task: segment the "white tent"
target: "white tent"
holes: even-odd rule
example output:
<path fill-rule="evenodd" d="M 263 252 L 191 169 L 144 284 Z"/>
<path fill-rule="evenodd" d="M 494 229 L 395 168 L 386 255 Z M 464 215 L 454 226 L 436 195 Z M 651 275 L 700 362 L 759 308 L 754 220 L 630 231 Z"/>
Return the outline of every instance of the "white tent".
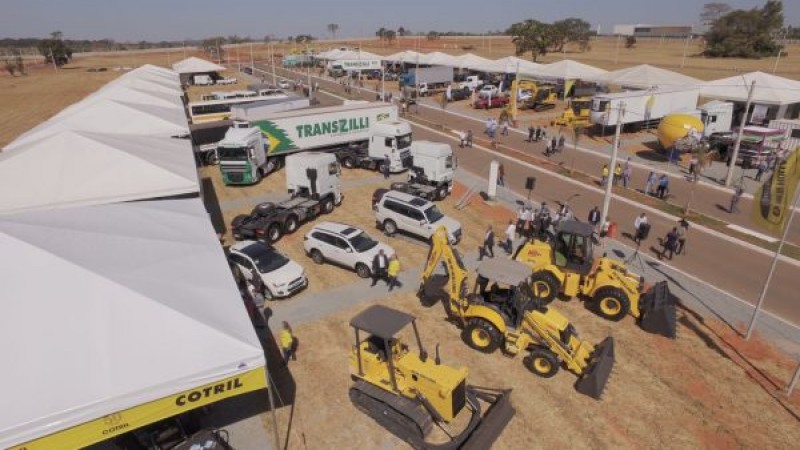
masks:
<path fill-rule="evenodd" d="M 755 87 L 752 101 L 757 104 L 780 105 L 786 105 L 800 102 L 800 81 L 793 80 L 761 72 L 753 72 L 745 74 L 708 82 L 701 87 L 700 92 L 702 97 L 744 102 L 747 98 L 750 85 L 755 80 Z"/>
<path fill-rule="evenodd" d="M 516 74 L 518 70 L 520 74 L 535 77 L 542 65 L 536 63 L 512 56 L 509 57 L 501 58 L 483 66 L 473 67 L 473 69 L 492 73 Z"/>
<path fill-rule="evenodd" d="M 703 83 L 701 80 L 672 71 L 646 64 L 634 66 L 606 73 L 594 80 L 600 83 L 647 89 L 657 87 L 685 87 L 689 88 L 696 87 Z"/>
<path fill-rule="evenodd" d="M 422 54 L 415 51 L 409 50 L 399 52 L 381 58 L 385 61 L 395 62 L 400 63 L 416 63 L 418 58 L 423 58 Z"/>
<path fill-rule="evenodd" d="M 108 99 L 102 99 L 89 103 L 89 107 L 74 105 L 53 118 L 28 131 L 6 146 L 5 149 L 11 149 L 60 132 L 66 130 L 85 131 L 103 133 L 113 133 L 168 137 L 185 135 L 189 133 L 185 112 L 178 109 L 138 104 Z"/>
<path fill-rule="evenodd" d="M 429 65 L 442 66 L 457 67 L 459 63 L 457 58 L 448 54 L 440 52 L 432 52 L 427 54 L 421 55 L 420 59 L 420 63 L 428 64 Z"/>
<path fill-rule="evenodd" d="M 178 78 L 167 77 L 162 74 L 138 70 L 129 72 L 110 82 L 111 85 L 120 83 L 124 83 L 129 80 L 140 81 L 146 83 L 156 84 L 170 89 L 179 95 L 182 95 L 182 89 Z"/>
<path fill-rule="evenodd" d="M 458 63 L 457 67 L 462 68 L 467 68 L 471 69 L 483 66 L 490 65 L 493 61 L 489 59 L 478 56 L 471 53 L 467 53 L 456 57 Z M 479 69 L 473 69 L 476 70 L 481 70 Z"/>
<path fill-rule="evenodd" d="M 0 193 L 0 215 L 24 210 L 62 207 L 127 201 L 199 192 L 197 175 L 191 142 L 185 139 L 172 139 L 131 135 L 107 134 L 65 130 L 0 153 Z"/>
<path fill-rule="evenodd" d="M 162 92 L 122 85 L 107 85 L 107 86 L 86 97 L 83 101 L 68 108 L 62 111 L 75 110 L 97 100 L 104 99 L 116 100 L 136 104 L 149 105 L 167 108 L 183 110 L 184 106 L 182 100 L 175 95 Z"/>
<path fill-rule="evenodd" d="M 78 448 L 176 413 L 214 400 L 264 387 L 264 353 L 247 315 L 200 198 L 128 203 L 15 214 L 0 219 L 0 253 L 10 260 L 0 272 L 4 312 L 0 317 L 0 357 L 3 361 L 3 406 L 0 410 L 0 448 L 8 448 L 48 435 L 49 443 L 30 448 Z M 220 392 L 214 389 L 188 391 L 235 376 L 240 381 L 223 385 Z M 102 424 L 103 417 L 120 412 L 119 421 Z M 79 426 L 95 419 L 101 423 L 92 429 Z M 111 425 L 124 425 L 121 432 Z M 194 398 L 198 402 L 181 407 Z"/>
<path fill-rule="evenodd" d="M 213 72 L 218 72 L 226 70 L 226 68 L 220 65 L 195 57 L 190 57 L 173 64 L 172 66 L 174 71 L 180 74 L 204 73 Z"/>
<path fill-rule="evenodd" d="M 592 81 L 608 72 L 605 70 L 571 60 L 562 60 L 554 63 L 542 65 L 538 70 L 538 76 L 545 78 L 572 80 L 581 80 Z"/>

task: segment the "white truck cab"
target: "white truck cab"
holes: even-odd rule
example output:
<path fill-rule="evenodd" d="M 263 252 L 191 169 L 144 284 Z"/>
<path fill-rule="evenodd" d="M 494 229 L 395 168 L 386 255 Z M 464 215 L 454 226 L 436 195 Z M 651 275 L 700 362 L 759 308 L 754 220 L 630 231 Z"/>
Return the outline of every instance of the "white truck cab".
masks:
<path fill-rule="evenodd" d="M 412 131 L 409 123 L 397 120 L 377 122 L 371 125 L 371 135 L 368 147 L 368 156 L 372 159 L 378 159 L 388 157 L 390 162 L 388 170 L 392 173 L 396 173 L 404 171 L 411 165 L 412 157 L 410 149 L 412 144 Z"/>
<path fill-rule="evenodd" d="M 434 185 L 444 185 L 448 186 L 448 192 L 452 190 L 452 182 L 457 165 L 455 159 L 452 149 L 449 144 L 427 141 L 415 141 L 411 146 L 411 153 L 413 161 L 412 166 L 412 173 L 417 174 L 422 174 L 428 183 Z"/>
<path fill-rule="evenodd" d="M 286 179 L 288 193 L 293 197 L 298 196 L 315 200 L 319 200 L 329 195 L 333 195 L 334 203 L 338 205 L 342 202 L 341 183 L 341 167 L 335 155 L 330 153 L 320 152 L 304 152 L 286 156 Z"/>
<path fill-rule="evenodd" d="M 260 129 L 241 125 L 241 123 L 235 123 L 226 133 L 224 137 L 217 145 L 217 156 L 220 161 L 224 161 L 225 168 L 222 172 L 223 181 L 227 184 L 251 184 L 256 183 L 269 172 L 262 168 L 267 159 L 265 149 L 266 143 Z"/>
<path fill-rule="evenodd" d="M 461 82 L 458 86 L 462 89 L 466 87 L 473 91 L 483 86 L 484 82 L 479 76 L 475 75 L 470 75 L 465 78 L 465 81 Z"/>

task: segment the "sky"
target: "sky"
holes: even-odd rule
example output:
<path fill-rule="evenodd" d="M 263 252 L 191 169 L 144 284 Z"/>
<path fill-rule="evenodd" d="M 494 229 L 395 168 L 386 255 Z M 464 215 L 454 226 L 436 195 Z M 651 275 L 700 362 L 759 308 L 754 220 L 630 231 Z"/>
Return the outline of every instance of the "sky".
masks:
<path fill-rule="evenodd" d="M 610 32 L 615 24 L 696 24 L 705 0 L 504 0 L 494 2 L 481 0 L 231 0 L 2 0 L 0 19 L 0 37 L 43 37 L 56 30 L 62 31 L 67 39 L 97 39 L 108 38 L 123 42 L 194 39 L 219 35 L 249 36 L 260 39 L 267 35 L 279 38 L 300 34 L 310 34 L 319 38 L 329 37 L 326 24 L 339 23 L 338 37 L 374 36 L 375 31 L 381 27 L 396 29 L 401 26 L 414 31 L 466 31 L 479 33 L 491 30 L 505 30 L 510 24 L 530 18 L 548 22 L 568 17 L 579 17 L 589 22 L 602 33 Z M 785 24 L 800 26 L 800 0 L 784 0 Z M 731 7 L 747 9 L 762 5 L 766 0 L 728 0 Z"/>

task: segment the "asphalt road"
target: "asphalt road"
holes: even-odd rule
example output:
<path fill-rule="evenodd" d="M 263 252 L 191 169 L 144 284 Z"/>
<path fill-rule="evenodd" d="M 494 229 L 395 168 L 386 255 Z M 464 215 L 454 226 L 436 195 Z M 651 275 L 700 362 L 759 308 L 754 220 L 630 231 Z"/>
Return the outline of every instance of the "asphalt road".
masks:
<path fill-rule="evenodd" d="M 589 186 L 560 177 L 553 173 L 535 166 L 533 156 L 525 154 L 538 151 L 532 145 L 511 136 L 507 145 L 522 150 L 517 152 L 505 150 L 503 154 L 477 148 L 459 150 L 455 134 L 447 132 L 443 133 L 412 123 L 415 140 L 450 141 L 457 155 L 460 167 L 480 176 L 487 176 L 490 162 L 496 159 L 504 164 L 506 186 L 519 194 L 526 195 L 525 178 L 536 175 L 537 183 L 531 199 L 554 205 L 556 200 L 563 200 L 574 194 L 580 194 L 569 203 L 582 220 L 592 206 L 602 204 L 602 194 Z M 676 257 L 669 265 L 703 280 L 749 303 L 756 303 L 772 259 L 769 255 L 721 235 L 702 231 L 695 227 L 689 231 L 687 244 L 688 254 Z M 794 324 L 800 324 L 799 288 L 800 266 L 779 260 L 765 303 L 767 310 Z M 632 232 L 634 220 L 642 210 L 640 206 L 615 198 L 611 201 L 610 218 L 619 224 L 619 240 L 626 240 L 625 234 Z M 664 236 L 675 223 L 659 214 L 647 213 L 652 227 L 649 238 L 642 245 L 640 251 L 652 254 L 658 249 L 658 238 Z M 709 189 L 695 192 L 695 204 L 712 206 L 728 197 L 722 193 Z M 482 129 L 468 119 L 448 115 L 446 122 L 453 129 L 473 128 L 478 138 Z M 319 80 L 320 87 L 339 96 L 343 95 L 342 86 L 326 80 Z M 338 104 L 340 99 L 322 93 L 318 97 L 322 104 Z M 443 113 L 427 112 L 420 107 L 423 116 L 436 114 L 436 120 L 442 122 Z M 374 95 L 364 94 L 363 99 L 374 100 Z M 742 202 L 742 210 L 746 211 L 749 206 Z M 286 76 L 296 80 L 296 73 Z M 634 183 L 644 184 L 635 178 Z"/>

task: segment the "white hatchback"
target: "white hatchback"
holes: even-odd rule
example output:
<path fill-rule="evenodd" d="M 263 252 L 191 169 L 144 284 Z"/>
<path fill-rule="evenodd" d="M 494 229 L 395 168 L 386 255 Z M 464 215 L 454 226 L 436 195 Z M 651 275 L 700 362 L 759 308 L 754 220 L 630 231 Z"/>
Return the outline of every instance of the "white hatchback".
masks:
<path fill-rule="evenodd" d="M 370 277 L 372 273 L 372 260 L 382 249 L 388 258 L 396 252 L 392 247 L 374 240 L 364 231 L 356 227 L 345 224 L 333 222 L 322 222 L 315 225 L 304 237 L 304 247 L 306 254 L 310 256 L 315 263 L 320 264 L 329 261 L 355 270 L 359 277 L 364 278 Z"/>
<path fill-rule="evenodd" d="M 272 246 L 264 242 L 248 240 L 238 242 L 231 246 L 228 257 L 234 269 L 236 278 L 243 278 L 249 282 L 255 272 L 260 276 L 265 286 L 264 295 L 266 299 L 287 297 L 302 289 L 309 284 L 303 267 L 291 260 Z"/>

